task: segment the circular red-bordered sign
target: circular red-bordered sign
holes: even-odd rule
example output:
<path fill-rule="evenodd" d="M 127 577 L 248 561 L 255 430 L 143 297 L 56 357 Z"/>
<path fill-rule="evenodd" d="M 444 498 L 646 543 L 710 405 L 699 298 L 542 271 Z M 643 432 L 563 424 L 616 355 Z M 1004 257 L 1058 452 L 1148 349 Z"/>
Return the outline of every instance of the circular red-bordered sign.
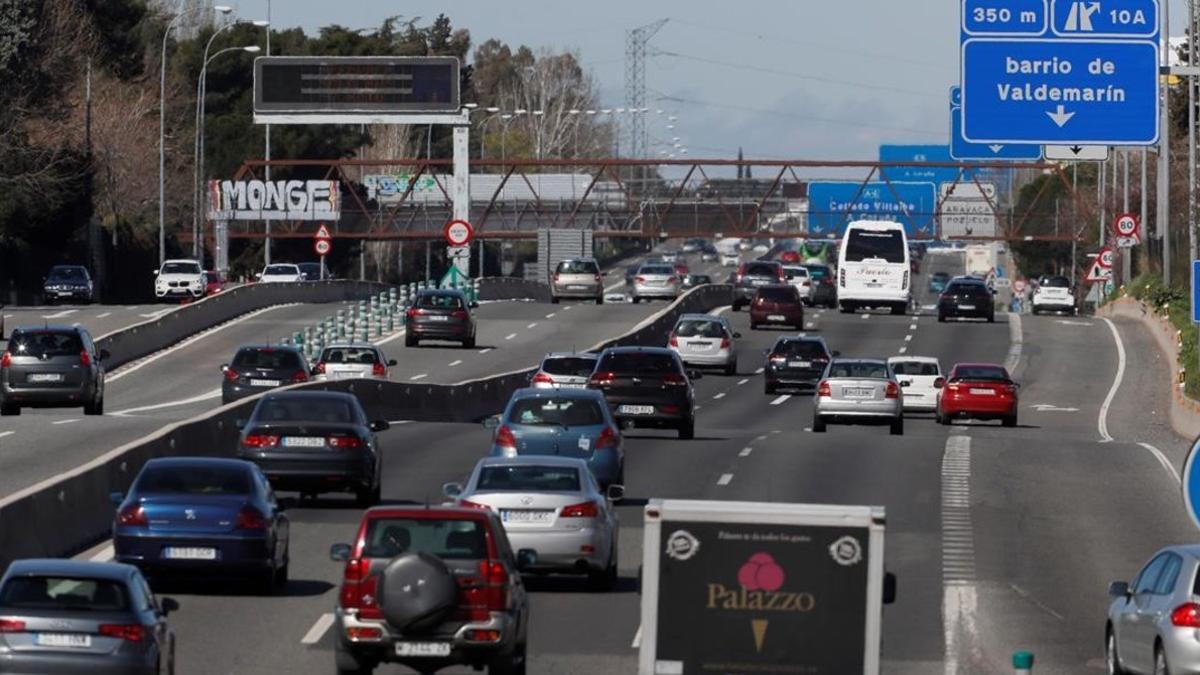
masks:
<path fill-rule="evenodd" d="M 452 246 L 466 246 L 472 241 L 474 233 L 472 227 L 467 221 L 461 220 L 452 220 L 445 225 L 444 230 L 444 235 L 448 244 Z"/>
<path fill-rule="evenodd" d="M 1125 213 L 1117 216 L 1114 222 L 1114 227 L 1116 234 L 1120 237 L 1134 237 L 1138 236 L 1139 230 L 1139 223 L 1137 215 L 1130 213 Z"/>
<path fill-rule="evenodd" d="M 322 256 L 328 255 L 331 250 L 331 242 L 327 239 L 314 239 L 314 251 L 317 255 Z"/>

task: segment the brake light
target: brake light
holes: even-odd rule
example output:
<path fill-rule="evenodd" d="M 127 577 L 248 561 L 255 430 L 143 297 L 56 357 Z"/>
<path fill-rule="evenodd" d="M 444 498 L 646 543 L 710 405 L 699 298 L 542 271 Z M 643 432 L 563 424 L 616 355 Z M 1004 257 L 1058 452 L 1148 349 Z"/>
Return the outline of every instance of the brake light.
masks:
<path fill-rule="evenodd" d="M 600 372 L 592 375 L 589 381 L 589 386 L 600 386 L 611 385 L 615 380 L 616 374 L 612 372 Z"/>
<path fill-rule="evenodd" d="M 347 561 L 344 571 L 343 580 L 339 601 L 342 608 L 346 609 L 357 610 L 360 619 L 381 619 L 383 615 L 378 603 L 376 595 L 377 589 L 377 577 L 370 575 L 370 561 L 362 558 L 355 558 Z"/>
<path fill-rule="evenodd" d="M 82 350 L 80 354 L 80 365 L 85 367 L 89 367 L 91 365 L 92 361 L 90 356 L 86 350 Z"/>
<path fill-rule="evenodd" d="M 315 374 L 326 374 L 326 364 L 322 361 L 316 364 L 313 369 Z"/>
<path fill-rule="evenodd" d="M 953 392 L 958 392 L 960 389 L 960 385 L 956 383 L 953 383 L 946 385 L 946 389 Z"/>
<path fill-rule="evenodd" d="M 101 624 L 98 629 L 99 633 L 105 636 L 117 638 L 127 641 L 136 642 L 140 642 L 144 640 L 145 636 L 145 628 L 139 624 Z"/>
<path fill-rule="evenodd" d="M 247 435 L 242 441 L 243 447 L 258 448 L 276 447 L 279 441 L 280 436 L 269 434 L 256 433 Z"/>
<path fill-rule="evenodd" d="M 490 509 L 490 506 L 488 505 L 464 499 L 460 499 L 458 502 L 459 506 L 484 510 Z"/>
<path fill-rule="evenodd" d="M 635 278 L 635 282 L 640 284 L 645 282 L 646 281 L 645 277 L 641 276 L 636 276 Z"/>
<path fill-rule="evenodd" d="M 563 507 L 559 517 L 566 518 L 595 518 L 599 516 L 599 510 L 595 502 L 588 501 Z"/>
<path fill-rule="evenodd" d="M 663 384 L 670 386 L 685 386 L 688 384 L 688 380 L 684 375 L 676 373 L 669 373 L 663 376 Z"/>
<path fill-rule="evenodd" d="M 356 436 L 345 435 L 347 436 L 330 436 L 326 439 L 329 446 L 336 449 L 356 449 L 362 447 L 362 440 Z"/>
<path fill-rule="evenodd" d="M 671 333 L 669 339 L 669 347 L 678 347 L 679 345 L 677 336 L 675 333 Z"/>
<path fill-rule="evenodd" d="M 13 619 L 8 619 L 0 618 L 0 634 L 9 633 L 24 632 L 26 625 L 24 621 Z"/>
<path fill-rule="evenodd" d="M 720 349 L 729 349 L 731 346 L 731 341 L 729 337 L 723 337 L 720 345 Z"/>
<path fill-rule="evenodd" d="M 126 508 L 119 512 L 118 517 L 118 523 L 122 525 L 137 526 L 145 527 L 149 525 L 147 517 L 141 505 L 134 505 Z"/>
<path fill-rule="evenodd" d="M 787 361 L 787 356 L 784 354 L 777 353 L 773 353 L 769 355 L 769 360 L 774 363 L 782 363 Z"/>
<path fill-rule="evenodd" d="M 257 509 L 251 506 L 247 505 L 240 510 L 235 520 L 234 528 L 240 530 L 266 530 L 268 527 L 268 523 L 264 515 Z"/>
<path fill-rule="evenodd" d="M 620 438 L 619 433 L 612 427 L 607 427 L 600 433 L 595 445 L 595 450 L 610 449 L 615 449 L 619 446 Z"/>
<path fill-rule="evenodd" d="M 372 375 L 376 377 L 385 377 L 387 373 L 385 364 L 379 363 L 374 363 L 372 369 Z M 323 363 L 322 365 L 322 373 L 323 371 Z"/>
<path fill-rule="evenodd" d="M 830 384 L 826 381 L 821 381 L 818 386 L 817 391 L 818 396 L 828 397 L 832 396 L 831 388 Z"/>
<path fill-rule="evenodd" d="M 230 381 L 236 381 L 239 376 L 238 372 L 231 368 L 227 368 L 224 372 L 225 378 Z"/>
<path fill-rule="evenodd" d="M 419 308 L 409 308 L 406 312 L 406 318 L 414 318 L 423 314 L 423 310 Z"/>
<path fill-rule="evenodd" d="M 466 310 L 460 309 L 452 312 L 451 315 L 454 318 L 460 320 L 466 320 L 469 318 L 469 314 Z"/>
<path fill-rule="evenodd" d="M 291 382 L 294 383 L 302 383 L 308 381 L 308 374 L 303 371 L 298 371 L 292 375 Z"/>
<path fill-rule="evenodd" d="M 551 376 L 543 372 L 539 371 L 532 379 L 532 384 L 536 386 L 540 384 L 547 385 L 553 385 L 554 381 Z"/>
<path fill-rule="evenodd" d="M 11 365 L 11 356 L 9 352 L 5 351 L 0 357 L 0 368 L 9 368 Z"/>
<path fill-rule="evenodd" d="M 494 443 L 506 451 L 516 452 L 516 438 L 512 431 L 506 426 L 500 426 L 496 432 Z"/>
<path fill-rule="evenodd" d="M 480 575 L 487 586 L 485 593 L 486 609 L 493 611 L 503 611 L 507 609 L 508 591 L 508 570 L 500 560 L 482 560 L 479 565 Z"/>
<path fill-rule="evenodd" d="M 895 399 L 900 397 L 900 386 L 896 383 L 890 381 L 887 383 L 885 397 L 888 399 Z"/>
<path fill-rule="evenodd" d="M 1194 603 L 1186 603 L 1175 608 L 1171 614 L 1171 620 L 1173 625 L 1177 627 L 1200 628 L 1200 604 Z"/>

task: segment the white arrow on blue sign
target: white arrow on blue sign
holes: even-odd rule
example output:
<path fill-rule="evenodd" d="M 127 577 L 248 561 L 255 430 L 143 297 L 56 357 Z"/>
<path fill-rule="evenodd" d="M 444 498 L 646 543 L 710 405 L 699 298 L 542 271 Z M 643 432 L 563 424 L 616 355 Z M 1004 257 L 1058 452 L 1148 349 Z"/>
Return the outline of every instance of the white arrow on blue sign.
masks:
<path fill-rule="evenodd" d="M 959 87 L 953 86 L 950 93 L 951 133 L 950 155 L 954 159 L 960 161 L 979 161 L 998 160 L 1021 161 L 1036 161 L 1042 159 L 1042 146 L 1022 144 L 982 144 L 970 143 L 963 137 L 961 121 L 961 91 Z"/>

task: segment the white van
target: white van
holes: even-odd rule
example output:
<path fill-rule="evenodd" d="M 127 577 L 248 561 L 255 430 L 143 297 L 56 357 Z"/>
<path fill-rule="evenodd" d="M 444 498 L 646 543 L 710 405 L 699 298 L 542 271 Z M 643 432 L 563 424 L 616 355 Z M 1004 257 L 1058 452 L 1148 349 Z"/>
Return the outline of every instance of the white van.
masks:
<path fill-rule="evenodd" d="M 862 307 L 888 307 L 893 314 L 905 315 L 911 300 L 911 274 L 909 252 L 904 226 L 899 223 L 888 221 L 853 221 L 846 227 L 839 253 L 838 278 L 838 300 L 842 313 L 851 313 Z"/>

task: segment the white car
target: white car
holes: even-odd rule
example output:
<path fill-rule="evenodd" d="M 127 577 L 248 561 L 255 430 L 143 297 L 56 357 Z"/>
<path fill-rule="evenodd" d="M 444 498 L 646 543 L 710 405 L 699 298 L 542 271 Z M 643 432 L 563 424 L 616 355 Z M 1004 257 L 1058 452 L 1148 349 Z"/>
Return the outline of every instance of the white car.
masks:
<path fill-rule="evenodd" d="M 388 367 L 398 365 L 395 359 L 387 359 L 377 346 L 364 343 L 337 343 L 324 347 L 312 371 L 313 381 L 323 381 L 366 378 L 386 381 L 388 377 Z"/>
<path fill-rule="evenodd" d="M 888 363 L 903 390 L 903 411 L 915 411 L 930 412 L 936 410 L 938 393 L 945 383 L 939 360 L 933 357 L 913 356 L 889 357 Z"/>
<path fill-rule="evenodd" d="M 736 341 L 742 335 L 736 332 L 726 318 L 707 314 L 684 314 L 677 321 L 668 338 L 668 348 L 676 353 L 686 365 L 698 367 L 718 367 L 723 369 L 725 375 L 731 376 L 737 374 L 738 356 Z"/>
<path fill-rule="evenodd" d="M 1076 311 L 1075 299 L 1072 292 L 1070 279 L 1063 276 L 1048 276 L 1042 278 L 1034 293 L 1032 301 L 1032 311 L 1035 315 L 1044 312 L 1062 312 L 1073 315 Z"/>
<path fill-rule="evenodd" d="M 187 259 L 165 260 L 155 273 L 156 279 L 154 284 L 155 296 L 160 299 L 186 298 L 199 299 L 205 295 L 207 282 L 203 268 L 198 261 Z"/>
<path fill-rule="evenodd" d="M 262 272 L 256 275 L 259 282 L 268 283 L 300 282 L 305 280 L 305 276 L 297 264 L 270 264 L 265 267 Z"/>
<path fill-rule="evenodd" d="M 740 263 L 740 257 L 738 253 L 734 252 L 722 252 L 720 255 L 720 265 L 723 267 L 737 267 Z"/>
<path fill-rule="evenodd" d="M 789 284 L 797 288 L 804 304 L 811 306 L 813 303 L 813 288 L 809 270 L 805 267 L 797 265 L 784 265 L 783 269 Z"/>

